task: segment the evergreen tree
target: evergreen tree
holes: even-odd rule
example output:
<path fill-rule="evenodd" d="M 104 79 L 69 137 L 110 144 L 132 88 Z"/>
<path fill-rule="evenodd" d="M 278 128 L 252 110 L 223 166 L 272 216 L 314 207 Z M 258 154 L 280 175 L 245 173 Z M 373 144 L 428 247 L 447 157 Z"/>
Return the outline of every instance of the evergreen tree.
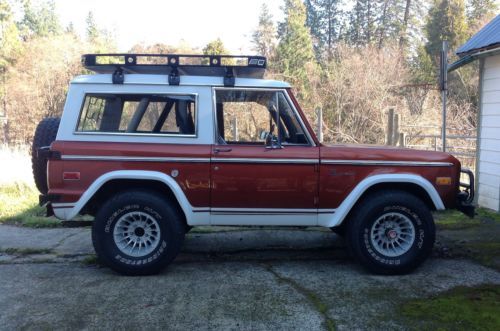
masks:
<path fill-rule="evenodd" d="M 469 24 L 471 26 L 475 26 L 485 20 L 489 20 L 493 18 L 498 10 L 498 6 L 495 0 L 468 0 L 468 11 L 467 15 Z"/>
<path fill-rule="evenodd" d="M 410 18 L 410 8 L 411 0 L 382 0 L 376 8 L 377 10 L 375 14 L 376 34 L 376 39 L 375 41 L 380 49 L 388 41 L 394 41 L 401 37 L 405 24 Z"/>
<path fill-rule="evenodd" d="M 88 42 L 92 47 L 94 52 L 98 53 L 105 52 L 112 52 L 116 50 L 116 39 L 112 33 L 106 29 L 100 29 L 95 20 L 93 12 L 90 10 L 86 18 L 86 37 Z"/>
<path fill-rule="evenodd" d="M 356 0 L 355 6 L 351 12 L 349 22 L 350 29 L 349 30 L 347 39 L 349 43 L 356 45 L 364 45 L 372 43 L 376 38 L 376 31 L 377 13 L 381 6 L 380 0 Z"/>
<path fill-rule="evenodd" d="M 307 13 L 307 25 L 310 29 L 314 44 L 314 48 L 317 58 L 320 59 L 326 54 L 327 58 L 331 58 L 333 52 L 334 46 L 338 41 L 343 32 L 345 24 L 343 17 L 343 13 L 341 8 L 343 4 L 342 0 L 306 0 L 305 2 Z"/>
<path fill-rule="evenodd" d="M 89 11 L 89 12 L 86 18 L 86 34 L 87 40 L 91 43 L 97 42 L 100 37 L 100 32 L 98 27 L 95 21 L 94 15 L 92 11 Z"/>
<path fill-rule="evenodd" d="M 425 47 L 427 52 L 432 58 L 437 60 L 437 57 L 442 47 L 442 40 L 448 40 L 450 52 L 456 50 L 459 46 L 465 42 L 468 36 L 468 30 L 465 12 L 465 5 L 463 0 L 435 0 L 429 12 L 425 29 L 428 41 Z"/>
<path fill-rule="evenodd" d="M 306 25 L 306 12 L 305 7 L 301 0 L 285 0 L 284 13 L 285 11 L 285 20 L 281 23 L 280 40 L 277 49 L 277 57 L 279 72 L 285 75 L 286 78 L 290 78 L 298 82 L 306 82 L 307 78 L 307 74 L 305 68 L 306 64 L 314 61 L 314 54 L 311 36 L 309 30 Z"/>
<path fill-rule="evenodd" d="M 399 40 L 399 46 L 404 56 L 405 55 L 413 55 L 418 52 L 418 49 L 421 45 L 424 39 L 424 33 L 423 29 L 427 14 L 428 0 L 398 0 L 399 4 L 396 9 L 399 13 L 399 26 L 394 37 Z"/>
<path fill-rule="evenodd" d="M 273 21 L 272 16 L 266 4 L 264 3 L 261 8 L 258 25 L 252 36 L 253 49 L 260 55 L 264 56 L 270 60 L 273 56 L 275 51 L 276 43 L 276 36 L 277 32 Z"/>
<path fill-rule="evenodd" d="M 65 30 L 66 33 L 71 34 L 76 36 L 76 32 L 73 22 L 70 22 L 67 26 Z"/>
<path fill-rule="evenodd" d="M 427 52 L 423 43 L 421 45 L 416 49 L 416 53 L 409 62 L 409 67 L 411 75 L 410 82 L 418 84 L 419 83 L 435 83 L 437 75 L 435 65 Z"/>
<path fill-rule="evenodd" d="M 223 55 L 228 54 L 228 52 L 225 47 L 221 39 L 217 37 L 217 39 L 210 42 L 203 48 L 203 54 L 206 55 Z"/>
<path fill-rule="evenodd" d="M 22 47 L 17 27 L 13 19 L 13 14 L 8 2 L 5 0 L 0 0 L 0 72 L 4 74 L 6 67 L 13 63 Z"/>
<path fill-rule="evenodd" d="M 62 30 L 60 22 L 55 10 L 55 2 L 52 0 L 41 2 L 35 7 L 32 5 L 30 0 L 24 0 L 23 5 L 24 15 L 19 25 L 19 30 L 22 32 L 23 40 L 35 36 L 46 37 L 61 34 Z"/>

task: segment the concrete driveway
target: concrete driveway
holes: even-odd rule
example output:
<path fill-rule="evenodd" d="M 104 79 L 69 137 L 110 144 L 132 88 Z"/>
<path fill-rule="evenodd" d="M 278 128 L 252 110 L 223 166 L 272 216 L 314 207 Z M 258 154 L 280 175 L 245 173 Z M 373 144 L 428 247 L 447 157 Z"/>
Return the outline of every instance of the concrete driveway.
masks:
<path fill-rule="evenodd" d="M 233 330 L 353 330 L 408 329 L 404 321 L 398 316 L 397 309 L 404 300 L 431 295 L 459 285 L 469 286 L 485 283 L 500 284 L 500 273 L 467 260 L 431 258 L 412 275 L 387 277 L 370 275 L 348 258 L 342 240 L 330 231 L 314 229 L 299 230 L 289 229 L 236 229 L 219 228 L 218 233 L 202 228 L 188 234 L 183 251 L 173 264 L 160 275 L 145 277 L 124 277 L 95 264 L 89 228 L 32 229 L 0 225 L 0 329 L 10 330 L 71 329 L 108 329 Z"/>

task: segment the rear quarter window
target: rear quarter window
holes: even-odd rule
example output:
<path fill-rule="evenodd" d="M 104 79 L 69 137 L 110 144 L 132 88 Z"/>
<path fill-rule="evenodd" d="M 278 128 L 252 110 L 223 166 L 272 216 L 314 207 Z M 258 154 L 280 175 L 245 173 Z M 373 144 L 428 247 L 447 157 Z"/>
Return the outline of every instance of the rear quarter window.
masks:
<path fill-rule="evenodd" d="M 195 95 L 129 94 L 89 94 L 85 96 L 76 131 L 84 133 L 112 133 L 135 134 L 167 134 L 196 136 L 196 100 Z"/>

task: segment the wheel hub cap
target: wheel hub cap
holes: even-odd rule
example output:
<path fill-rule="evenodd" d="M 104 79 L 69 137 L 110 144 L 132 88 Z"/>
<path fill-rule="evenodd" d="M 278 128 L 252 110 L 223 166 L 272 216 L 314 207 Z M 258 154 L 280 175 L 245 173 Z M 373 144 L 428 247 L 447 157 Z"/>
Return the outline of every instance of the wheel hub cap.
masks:
<path fill-rule="evenodd" d="M 387 237 L 390 239 L 395 239 L 397 237 L 398 233 L 394 230 L 390 230 L 389 232 L 388 230 Z"/>
<path fill-rule="evenodd" d="M 389 213 L 385 213 L 376 220 L 371 228 L 370 235 L 371 244 L 378 253 L 388 257 L 396 257 L 404 254 L 409 251 L 415 240 L 415 227 L 409 218 L 404 214 L 396 212 Z"/>
<path fill-rule="evenodd" d="M 137 211 L 133 211 L 125 214 L 119 218 L 114 227 L 113 234 L 114 243 L 121 252 L 129 256 L 136 257 L 142 257 L 148 255 L 156 249 L 160 241 L 160 228 L 156 219 L 147 213 Z"/>
<path fill-rule="evenodd" d="M 138 227 L 136 228 L 135 228 L 134 232 L 136 236 L 140 237 L 144 236 L 145 232 L 143 228 L 139 227 Z"/>

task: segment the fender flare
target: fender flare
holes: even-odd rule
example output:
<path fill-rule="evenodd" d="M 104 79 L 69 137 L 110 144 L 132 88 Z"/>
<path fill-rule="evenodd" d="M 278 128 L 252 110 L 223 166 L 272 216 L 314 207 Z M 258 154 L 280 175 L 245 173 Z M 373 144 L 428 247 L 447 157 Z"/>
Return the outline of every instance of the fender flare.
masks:
<path fill-rule="evenodd" d="M 349 194 L 335 211 L 333 214 L 319 214 L 318 219 L 318 226 L 333 227 L 341 225 L 352 208 L 363 194 L 374 185 L 382 183 L 408 183 L 415 184 L 425 190 L 437 210 L 444 210 L 445 207 L 440 196 L 435 188 L 428 180 L 421 176 L 413 174 L 381 174 L 367 177 L 358 184 Z"/>
<path fill-rule="evenodd" d="M 186 216 L 188 221 L 192 218 L 193 210 L 198 208 L 194 208 L 190 203 L 179 185 L 173 178 L 161 172 L 140 170 L 119 170 L 106 173 L 97 178 L 87 189 L 76 203 L 72 204 L 67 203 L 61 204 L 54 203 L 54 211 L 57 217 L 64 220 L 70 220 L 76 216 L 82 209 L 85 205 L 104 184 L 112 180 L 121 179 L 148 180 L 152 180 L 164 183 L 170 188 Z M 203 209 L 207 208 L 199 208 Z"/>

